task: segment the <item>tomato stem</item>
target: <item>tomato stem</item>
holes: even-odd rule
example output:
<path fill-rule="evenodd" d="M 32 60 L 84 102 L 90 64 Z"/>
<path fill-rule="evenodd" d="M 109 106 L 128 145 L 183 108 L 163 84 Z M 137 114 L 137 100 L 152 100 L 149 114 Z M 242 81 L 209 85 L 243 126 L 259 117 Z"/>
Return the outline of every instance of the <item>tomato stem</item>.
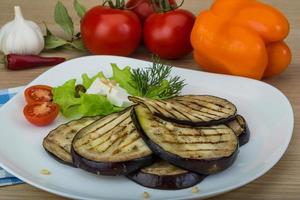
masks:
<path fill-rule="evenodd" d="M 157 12 L 163 13 L 171 11 L 176 9 L 182 6 L 184 2 L 184 0 L 182 0 L 180 4 L 178 5 L 173 5 L 173 4 L 171 5 L 169 1 L 170 0 L 151 0 L 151 4 L 152 4 L 154 10 Z"/>
<path fill-rule="evenodd" d="M 104 5 L 109 4 L 109 7 L 115 9 L 124 9 L 125 7 L 125 0 L 115 0 L 115 5 L 112 0 L 105 0 L 102 5 L 102 6 L 106 6 Z"/>

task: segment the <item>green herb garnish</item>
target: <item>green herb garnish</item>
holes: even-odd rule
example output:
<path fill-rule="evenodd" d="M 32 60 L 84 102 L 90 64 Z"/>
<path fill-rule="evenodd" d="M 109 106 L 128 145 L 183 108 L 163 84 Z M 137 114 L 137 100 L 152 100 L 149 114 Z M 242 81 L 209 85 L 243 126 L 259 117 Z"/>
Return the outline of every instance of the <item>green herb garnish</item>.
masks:
<path fill-rule="evenodd" d="M 152 66 L 148 68 L 140 69 L 142 68 L 134 69 L 128 66 L 122 69 L 117 66 L 117 64 L 111 63 L 112 71 L 112 77 L 106 77 L 102 71 L 91 77 L 86 74 L 82 74 L 81 80 L 72 79 L 67 81 L 63 85 L 53 88 L 53 101 L 59 105 L 62 114 L 66 117 L 70 118 L 87 116 L 106 115 L 123 110 L 126 107 L 119 107 L 112 104 L 107 97 L 102 95 L 85 93 L 91 86 L 92 84 L 97 78 L 114 80 L 118 85 L 124 89 L 131 95 L 151 98 L 156 99 L 163 99 L 178 95 L 185 85 L 184 80 L 177 76 L 170 77 L 171 70 L 172 68 L 160 62 L 159 58 L 154 57 Z M 80 87 L 75 82 L 82 84 Z"/>
<path fill-rule="evenodd" d="M 160 61 L 159 57 L 153 55 L 152 59 L 153 63 L 152 67 L 144 69 L 139 68 L 132 70 L 132 80 L 133 86 L 138 92 L 137 96 L 141 96 L 151 98 L 158 99 L 162 99 L 169 98 L 173 96 L 178 95 L 182 89 L 186 85 L 183 80 L 178 76 L 170 77 L 171 69 L 172 67 L 165 64 Z"/>

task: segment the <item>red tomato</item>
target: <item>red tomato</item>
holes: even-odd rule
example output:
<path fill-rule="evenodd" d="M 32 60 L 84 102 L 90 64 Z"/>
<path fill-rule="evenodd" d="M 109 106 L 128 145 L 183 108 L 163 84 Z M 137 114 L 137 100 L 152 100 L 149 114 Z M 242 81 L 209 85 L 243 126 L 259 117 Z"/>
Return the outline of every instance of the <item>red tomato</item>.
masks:
<path fill-rule="evenodd" d="M 27 103 L 40 102 L 47 102 L 51 101 L 53 96 L 52 93 L 52 87 L 45 85 L 35 85 L 28 88 L 24 91 L 24 95 L 27 102 Z"/>
<path fill-rule="evenodd" d="M 34 102 L 36 103 L 28 104 L 26 105 L 23 110 L 23 113 L 26 119 L 33 124 L 37 125 L 38 126 L 42 126 L 47 125 L 54 121 L 54 120 L 57 116 L 59 112 L 59 107 L 57 104 L 50 102 Z"/>
<path fill-rule="evenodd" d="M 182 57 L 186 55 L 192 51 L 192 47 L 190 41 L 190 36 L 193 26 L 195 20 L 195 16 L 191 12 L 181 9 L 177 9 L 163 13 L 155 13 L 147 18 L 144 24 L 144 29 L 143 33 L 144 42 L 147 48 L 153 53 L 158 55 L 159 57 L 167 59 L 177 59 Z"/>
<path fill-rule="evenodd" d="M 126 4 L 126 8 L 131 10 L 137 14 L 137 15 L 141 21 L 143 23 L 149 15 L 150 16 L 153 12 L 154 14 L 154 9 L 152 4 L 151 1 L 152 0 L 129 0 Z M 169 0 L 170 5 L 174 6 L 178 5 L 177 4 L 175 0 Z"/>
<path fill-rule="evenodd" d="M 109 7 L 103 6 L 96 6 L 88 11 L 83 18 L 81 22 L 81 33 L 84 44 L 87 49 L 91 52 L 95 54 L 100 54 L 128 56 L 130 54 L 138 47 L 141 37 L 141 25 L 139 20 L 135 13 L 129 10 L 113 9 Z"/>

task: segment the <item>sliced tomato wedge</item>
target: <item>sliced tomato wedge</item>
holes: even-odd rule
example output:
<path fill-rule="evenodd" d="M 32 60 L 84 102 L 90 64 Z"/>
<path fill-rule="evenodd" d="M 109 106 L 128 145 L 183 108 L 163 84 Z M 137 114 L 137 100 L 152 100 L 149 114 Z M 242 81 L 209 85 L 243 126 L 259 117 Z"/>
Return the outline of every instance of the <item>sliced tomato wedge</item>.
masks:
<path fill-rule="evenodd" d="M 57 104 L 50 102 L 33 102 L 35 103 L 28 104 L 24 107 L 23 112 L 24 115 L 27 120 L 33 124 L 37 125 L 38 126 L 44 126 L 49 124 L 54 121 L 54 120 L 57 116 L 59 112 L 59 107 Z"/>
<path fill-rule="evenodd" d="M 52 93 L 52 87 L 45 85 L 35 85 L 26 89 L 24 93 L 26 101 L 30 104 L 30 103 L 37 102 L 48 102 L 52 101 L 53 96 Z"/>

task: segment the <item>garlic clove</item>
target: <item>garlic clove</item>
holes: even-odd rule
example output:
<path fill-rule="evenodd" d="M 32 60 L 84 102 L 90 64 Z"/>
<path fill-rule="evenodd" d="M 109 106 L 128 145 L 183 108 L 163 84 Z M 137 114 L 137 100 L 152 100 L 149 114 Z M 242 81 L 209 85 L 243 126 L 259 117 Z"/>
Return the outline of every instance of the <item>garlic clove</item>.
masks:
<path fill-rule="evenodd" d="M 37 55 L 43 50 L 44 46 L 44 40 L 43 35 L 41 30 L 37 24 L 31 21 L 24 19 L 20 7 L 15 5 L 15 17 L 13 21 L 9 22 L 2 27 L 0 31 L 0 49 L 6 55 L 11 53 L 23 55 L 25 54 L 28 55 L 33 54 Z"/>

